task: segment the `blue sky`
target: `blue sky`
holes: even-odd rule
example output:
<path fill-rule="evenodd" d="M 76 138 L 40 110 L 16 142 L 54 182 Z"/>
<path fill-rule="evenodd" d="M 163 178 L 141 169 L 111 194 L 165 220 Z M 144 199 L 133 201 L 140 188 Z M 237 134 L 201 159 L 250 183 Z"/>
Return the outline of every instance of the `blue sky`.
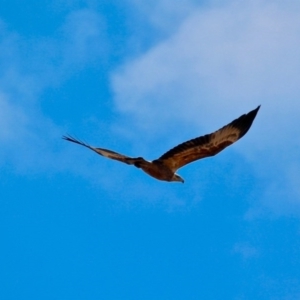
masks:
<path fill-rule="evenodd" d="M 1 7 L 0 18 L 0 232 L 0 299 L 300 299 L 300 128 L 299 124 L 300 104 L 300 3 L 293 1 L 208 1 L 185 0 L 178 3 L 168 0 L 83 1 L 77 0 L 28 1 L 0 0 Z M 62 141 L 61 135 L 70 133 L 93 145 L 115 150 L 128 155 L 154 159 L 178 143 L 216 130 L 260 104 L 261 108 L 252 127 L 245 137 L 214 158 L 198 161 L 178 171 L 185 180 L 184 184 L 157 181 L 135 168 L 98 156 L 84 148 Z"/>

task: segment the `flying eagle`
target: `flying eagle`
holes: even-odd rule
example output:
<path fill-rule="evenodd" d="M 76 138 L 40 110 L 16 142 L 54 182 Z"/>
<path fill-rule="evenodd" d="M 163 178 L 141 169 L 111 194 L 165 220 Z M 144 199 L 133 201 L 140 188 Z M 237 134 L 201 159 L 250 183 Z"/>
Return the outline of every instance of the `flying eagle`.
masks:
<path fill-rule="evenodd" d="M 157 159 L 150 162 L 141 157 L 132 158 L 107 149 L 93 147 L 71 136 L 63 136 L 62 138 L 68 141 L 73 142 L 86 147 L 105 157 L 123 162 L 124 163 L 140 168 L 149 175 L 159 180 L 166 181 L 175 181 L 184 182 L 183 178 L 176 174 L 176 170 L 194 161 L 215 155 L 244 136 L 251 126 L 260 107 L 259 105 L 257 108 L 241 116 L 222 128 L 214 132 L 185 142 L 169 150 Z"/>

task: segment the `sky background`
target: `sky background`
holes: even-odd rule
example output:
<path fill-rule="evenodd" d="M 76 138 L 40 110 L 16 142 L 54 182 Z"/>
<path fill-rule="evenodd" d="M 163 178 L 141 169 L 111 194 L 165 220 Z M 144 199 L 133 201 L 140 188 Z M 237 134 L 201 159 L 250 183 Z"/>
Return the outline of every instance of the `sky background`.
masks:
<path fill-rule="evenodd" d="M 300 299 L 300 16 L 300 1 L 290 1 L 253 0 L 249 1 L 145 0 L 70 0 L 34 1 L 0 0 L 0 274 L 0 299 L 283 299 L 287 300 Z M 244 113 L 256 108 L 261 103 L 261 108 L 250 130 L 245 137 L 213 158 L 196 162 L 178 171 L 185 180 L 184 184 L 157 181 L 137 169 L 96 155 L 91 151 L 62 140 L 60 136 L 69 133 L 93 145 L 152 160 L 179 143 L 218 129 Z"/>

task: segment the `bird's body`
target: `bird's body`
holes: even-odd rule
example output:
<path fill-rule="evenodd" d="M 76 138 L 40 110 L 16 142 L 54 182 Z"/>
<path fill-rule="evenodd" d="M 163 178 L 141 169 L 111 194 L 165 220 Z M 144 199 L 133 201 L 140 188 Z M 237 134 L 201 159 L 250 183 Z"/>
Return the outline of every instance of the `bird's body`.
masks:
<path fill-rule="evenodd" d="M 155 160 L 151 162 L 145 161 L 140 164 L 136 164 L 134 165 L 140 168 L 146 173 L 151 176 L 157 179 L 167 181 L 182 181 L 180 180 L 176 180 L 176 178 L 180 179 L 179 175 L 175 174 L 172 170 L 161 161 L 159 160 Z"/>
<path fill-rule="evenodd" d="M 176 172 L 176 170 L 187 164 L 199 159 L 215 155 L 245 135 L 250 128 L 260 107 L 259 105 L 255 110 L 241 116 L 222 128 L 213 133 L 196 138 L 180 144 L 168 151 L 159 158 L 150 162 L 141 157 L 133 158 L 118 153 L 107 149 L 93 147 L 70 136 L 62 136 L 65 140 L 79 144 L 88 148 L 103 156 L 140 168 L 149 175 L 159 180 L 168 181 L 174 181 L 185 182 Z"/>

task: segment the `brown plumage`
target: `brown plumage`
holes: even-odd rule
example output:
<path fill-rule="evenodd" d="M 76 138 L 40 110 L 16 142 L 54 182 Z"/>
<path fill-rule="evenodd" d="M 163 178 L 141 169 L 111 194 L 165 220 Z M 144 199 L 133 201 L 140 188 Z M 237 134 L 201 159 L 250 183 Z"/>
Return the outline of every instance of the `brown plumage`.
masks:
<path fill-rule="evenodd" d="M 251 126 L 260 107 L 259 105 L 257 108 L 241 116 L 215 132 L 187 141 L 173 148 L 154 161 L 150 162 L 141 157 L 132 158 L 107 149 L 93 147 L 81 141 L 70 136 L 63 136 L 63 139 L 86 147 L 105 157 L 120 161 L 124 163 L 138 167 L 151 176 L 157 179 L 167 181 L 176 181 L 185 182 L 176 172 L 176 170 L 194 161 L 207 157 L 215 155 L 244 136 Z"/>

